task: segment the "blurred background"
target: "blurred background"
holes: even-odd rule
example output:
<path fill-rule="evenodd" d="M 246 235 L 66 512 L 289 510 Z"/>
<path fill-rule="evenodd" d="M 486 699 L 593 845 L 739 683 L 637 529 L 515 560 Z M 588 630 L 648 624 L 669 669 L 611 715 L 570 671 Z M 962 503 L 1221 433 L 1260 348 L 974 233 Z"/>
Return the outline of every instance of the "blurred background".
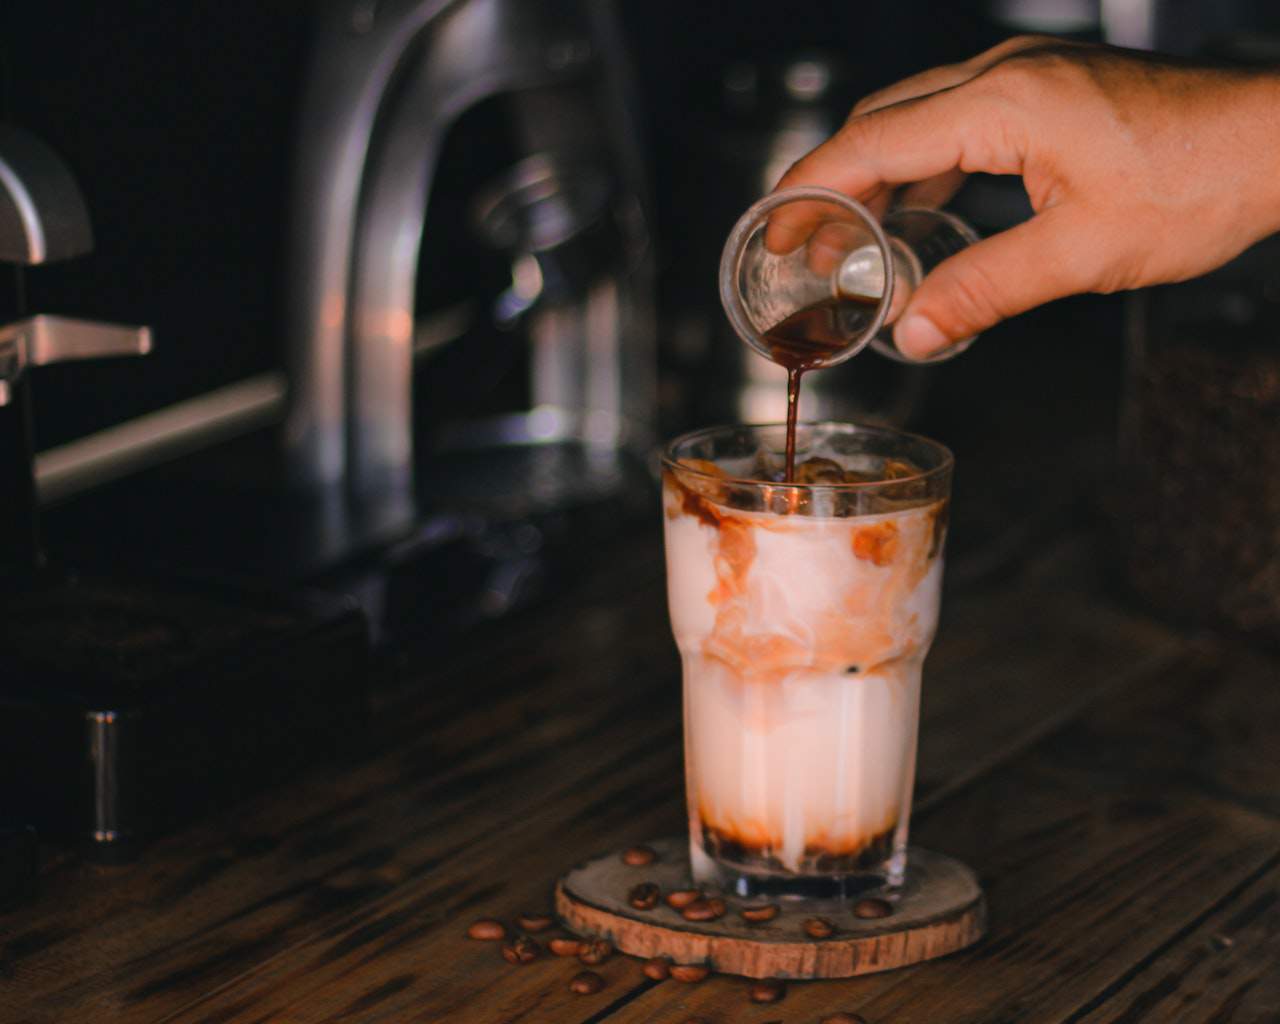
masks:
<path fill-rule="evenodd" d="M 15 254 L 0 270 L 0 325 L 45 313 L 151 328 L 155 347 L 144 357 L 66 363 L 29 374 L 20 417 L 0 418 L 10 438 L 29 415 L 31 443 L 4 442 L 9 480 L 35 452 L 44 551 L 59 579 L 99 578 L 121 625 L 67 645 L 96 667 L 124 636 L 140 650 L 156 635 L 151 611 L 177 582 L 228 613 L 218 637 L 185 631 L 183 644 L 235 645 L 250 618 L 245 592 L 289 608 L 288 644 L 333 626 L 353 659 L 352 614 L 378 647 L 430 643 L 552 593 L 618 539 L 657 526 L 651 470 L 657 440 L 711 421 L 781 419 L 781 379 L 728 332 L 715 291 L 718 252 L 733 221 L 792 161 L 831 134 L 859 95 L 932 65 L 966 58 L 1010 35 L 1029 30 L 1256 64 L 1280 57 L 1280 9 L 1261 0 L 810 0 L 806 3 L 543 0 L 192 2 L 64 0 L 0 9 L 0 118 L 54 153 L 81 191 L 93 247 L 64 259 Z M 989 332 L 964 358 L 933 368 L 904 368 L 869 354 L 806 382 L 803 416 L 859 417 L 904 425 L 949 443 L 959 456 L 949 587 L 971 586 L 1013 569 L 1035 540 L 1074 522 L 1102 523 L 1108 573 L 1163 613 L 1280 636 L 1280 572 L 1274 528 L 1248 510 L 1280 509 L 1269 463 L 1280 391 L 1268 346 L 1276 306 L 1275 261 L 1264 246 L 1208 280 L 1141 296 L 1085 297 L 1058 303 Z M 975 178 L 954 204 L 982 233 L 1006 228 L 1031 212 L 1016 181 Z M 54 613 L 30 596 L 31 538 L 9 544 L 10 604 L 29 610 L 24 636 Z M 149 581 L 127 607 L 109 596 L 120 579 Z M 32 639 L 23 670 L 40 675 L 52 656 Z M 54 198 L 36 220 L 70 217 Z M 1188 528 L 1201 532 L 1195 562 L 1184 543 Z M 1223 496 L 1223 475 L 1249 482 Z"/>

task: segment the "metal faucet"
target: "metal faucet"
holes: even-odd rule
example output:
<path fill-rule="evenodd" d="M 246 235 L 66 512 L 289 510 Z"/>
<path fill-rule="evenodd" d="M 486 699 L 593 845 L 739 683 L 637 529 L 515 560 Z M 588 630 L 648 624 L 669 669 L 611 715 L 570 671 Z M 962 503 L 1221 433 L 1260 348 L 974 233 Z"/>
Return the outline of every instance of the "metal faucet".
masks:
<path fill-rule="evenodd" d="M 639 176 L 640 161 L 619 68 L 613 58 L 620 50 L 611 3 L 600 0 L 335 0 L 322 9 L 301 122 L 296 179 L 288 328 L 291 405 L 285 426 L 285 450 L 295 482 L 314 489 L 345 488 L 347 495 L 411 515 L 413 478 L 412 393 L 415 281 L 433 172 L 447 128 L 464 112 L 486 97 L 571 81 L 590 69 L 617 115 L 600 145 L 610 147 L 624 173 Z M 643 180 L 624 183 L 634 195 L 644 195 Z"/>
<path fill-rule="evenodd" d="M 0 580 L 29 582 L 45 568 L 34 469 L 31 391 L 29 369 L 56 362 L 149 353 L 152 343 L 150 329 L 40 314 L 0 325 Z M 81 255 L 92 250 L 93 238 L 83 196 L 69 169 L 57 154 L 39 139 L 12 125 L 0 125 L 0 265 L 35 266 Z"/>

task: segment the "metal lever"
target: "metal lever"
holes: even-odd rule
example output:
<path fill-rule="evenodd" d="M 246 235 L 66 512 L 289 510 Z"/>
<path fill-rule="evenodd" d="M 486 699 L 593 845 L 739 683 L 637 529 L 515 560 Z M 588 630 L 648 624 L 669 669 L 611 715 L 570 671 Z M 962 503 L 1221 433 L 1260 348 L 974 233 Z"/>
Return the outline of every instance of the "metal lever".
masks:
<path fill-rule="evenodd" d="M 45 564 L 42 548 L 34 477 L 30 385 L 25 369 L 54 362 L 105 356 L 146 354 L 151 348 L 151 333 L 148 327 L 128 327 L 47 315 L 39 315 L 0 327 L 0 493 L 4 500 L 0 502 L 0 578 L 16 578 L 25 582 L 37 578 Z"/>
<path fill-rule="evenodd" d="M 27 582 L 39 577 L 44 566 L 35 482 L 30 385 L 25 369 L 60 361 L 122 355 L 141 355 L 150 351 L 152 343 L 149 328 L 116 325 L 49 315 L 37 315 L 0 327 L 0 578 L 15 578 Z M 0 124 L 0 262 L 27 266 L 65 259 L 87 252 L 92 248 L 92 234 L 83 197 L 68 167 L 42 141 L 13 126 Z"/>
<path fill-rule="evenodd" d="M 7 405 L 12 398 L 12 386 L 27 367 L 65 361 L 114 356 L 143 355 L 151 351 L 152 341 L 150 329 L 145 326 L 127 326 L 42 314 L 0 327 L 0 406 Z"/>

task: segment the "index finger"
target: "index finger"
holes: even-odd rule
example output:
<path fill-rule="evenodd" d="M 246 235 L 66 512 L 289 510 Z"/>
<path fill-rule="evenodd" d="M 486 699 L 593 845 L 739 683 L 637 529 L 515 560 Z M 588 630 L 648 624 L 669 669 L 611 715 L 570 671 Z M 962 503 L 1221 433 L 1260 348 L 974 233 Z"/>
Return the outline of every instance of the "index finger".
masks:
<path fill-rule="evenodd" d="M 968 83 L 904 101 L 852 118 L 831 138 L 793 165 L 777 184 L 776 190 L 800 186 L 823 186 L 864 201 L 882 187 L 924 180 L 956 169 L 1001 174 L 1020 173 L 1024 149 L 1018 132 L 1009 130 L 1006 105 L 994 93 Z M 815 211 L 811 203 L 796 203 L 780 206 L 770 218 L 765 237 L 766 248 L 775 253 L 791 252 L 812 233 Z"/>

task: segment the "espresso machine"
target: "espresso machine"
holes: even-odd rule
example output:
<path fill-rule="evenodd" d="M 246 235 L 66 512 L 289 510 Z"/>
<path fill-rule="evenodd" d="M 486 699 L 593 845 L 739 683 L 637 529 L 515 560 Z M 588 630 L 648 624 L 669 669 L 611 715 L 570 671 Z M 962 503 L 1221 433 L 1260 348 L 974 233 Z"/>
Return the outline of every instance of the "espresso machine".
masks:
<path fill-rule="evenodd" d="M 457 604 L 459 577 L 488 573 L 481 600 L 494 612 L 518 599 L 495 578 L 518 579 L 554 532 L 580 534 L 572 516 L 611 520 L 643 495 L 643 460 L 653 439 L 655 382 L 653 276 L 648 187 L 613 4 L 590 0 L 334 0 L 320 11 L 299 133 L 286 332 L 291 399 L 283 430 L 284 472 L 292 490 L 323 515 L 312 553 L 314 566 L 341 564 L 359 550 L 382 549 L 378 571 L 361 575 L 364 600 L 381 607 L 388 574 L 410 580 L 416 556 L 465 539 L 485 556 L 449 581 L 419 579 L 412 589 L 432 607 L 430 588 L 447 589 Z"/>
<path fill-rule="evenodd" d="M 0 710 L 0 900 L 23 897 L 33 888 L 35 834 L 78 843 L 94 860 L 127 860 L 155 833 L 283 777 L 320 754 L 337 752 L 364 714 L 365 624 L 350 603 L 332 597 L 152 576 L 135 565 L 128 573 L 88 573 L 45 551 L 31 424 L 40 368 L 52 363 L 149 354 L 154 343 L 149 328 L 41 313 L 25 316 L 22 283 L 49 263 L 73 263 L 95 245 L 87 205 L 75 177 L 62 158 L 37 136 L 16 126 L 0 123 L 0 265 L 14 275 L 18 318 L 0 327 Z M 108 547 L 116 538 L 109 523 L 100 522 L 97 543 Z"/>
<path fill-rule="evenodd" d="M 414 635 L 437 634 L 520 605 L 571 572 L 578 550 L 649 516 L 652 485 L 645 463 L 652 445 L 655 384 L 652 223 L 647 171 L 614 4 L 590 0 L 328 0 L 312 7 L 292 120 L 279 131 L 294 170 L 277 203 L 288 242 L 272 274 L 279 305 L 280 369 L 241 381 L 206 418 L 200 403 L 183 427 L 188 438 L 218 433 L 218 445 L 95 490 L 92 521 L 51 510 L 78 553 L 101 560 L 94 524 L 110 520 L 122 558 L 222 579 L 315 587 L 356 598 L 381 641 L 392 618 Z"/>
<path fill-rule="evenodd" d="M 0 332 L 0 468 L 22 501 L 6 501 L 0 587 L 0 739 L 7 753 L 0 778 L 0 861 L 14 840 L 26 864 L 31 824 L 55 839 L 79 839 L 97 860 L 131 857 L 149 837 L 343 749 L 366 715 L 370 641 L 440 644 L 463 624 L 505 613 L 538 595 L 619 531 L 628 519 L 651 520 L 654 383 L 651 223 L 646 178 L 613 5 L 593 0 L 334 0 L 317 6 L 300 117 L 291 134 L 296 174 L 285 198 L 293 239 L 282 275 L 285 387 L 276 372 L 235 385 L 236 401 L 195 399 L 73 445 L 56 478 L 38 466 L 29 432 L 30 368 L 55 359 L 147 351 L 149 333 L 26 315 Z M 30 265 L 83 251 L 91 244 L 86 207 L 71 175 L 53 153 L 20 136 L 0 138 L 1 184 L 21 186 L 10 204 L 0 203 L 0 259 Z M 63 250 L 30 255 L 31 226 L 67 231 Z M 54 549 L 48 569 L 39 540 L 42 515 Z M 159 331 L 154 346 L 183 344 Z"/>

